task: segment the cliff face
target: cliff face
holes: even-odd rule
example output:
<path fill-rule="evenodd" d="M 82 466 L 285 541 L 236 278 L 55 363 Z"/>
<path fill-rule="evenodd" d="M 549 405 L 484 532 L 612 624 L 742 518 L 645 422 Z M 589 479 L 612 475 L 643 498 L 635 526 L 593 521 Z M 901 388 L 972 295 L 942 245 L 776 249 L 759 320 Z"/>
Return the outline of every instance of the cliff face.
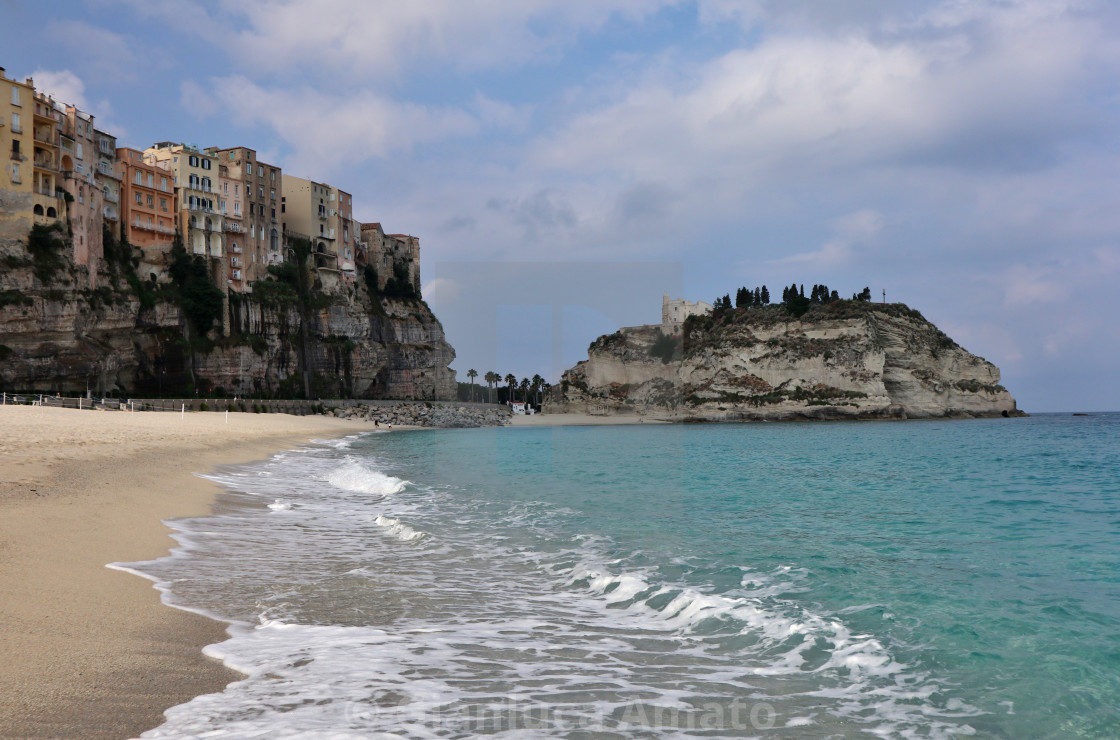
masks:
<path fill-rule="evenodd" d="M 859 301 L 841 301 L 813 309 L 798 320 L 778 306 L 730 310 L 688 320 L 674 357 L 672 341 L 661 335 L 659 326 L 627 328 L 599 339 L 589 348 L 589 359 L 564 373 L 564 410 L 597 413 L 641 413 L 699 420 L 890 418 L 921 418 L 1019 415 L 1014 399 L 1000 384 L 1000 371 L 992 364 L 966 351 L 918 313 L 900 304 L 883 305 Z"/>
<path fill-rule="evenodd" d="M 193 336 L 172 286 L 150 287 L 143 307 L 136 287 L 112 263 L 100 264 L 97 289 L 82 288 L 81 273 L 60 248 L 53 273 L 48 278 L 39 259 L 21 241 L 0 241 L 0 386 L 8 390 L 83 391 L 88 387 L 101 395 L 119 389 L 130 394 L 210 392 L 221 387 L 228 395 L 258 393 L 318 397 L 452 399 L 455 393 L 455 375 L 447 366 L 455 357 L 439 322 L 423 300 L 371 296 L 362 280 L 325 290 L 317 280 L 305 300 L 276 300 L 275 295 L 235 294 L 224 302 L 221 325 L 206 337 Z"/>

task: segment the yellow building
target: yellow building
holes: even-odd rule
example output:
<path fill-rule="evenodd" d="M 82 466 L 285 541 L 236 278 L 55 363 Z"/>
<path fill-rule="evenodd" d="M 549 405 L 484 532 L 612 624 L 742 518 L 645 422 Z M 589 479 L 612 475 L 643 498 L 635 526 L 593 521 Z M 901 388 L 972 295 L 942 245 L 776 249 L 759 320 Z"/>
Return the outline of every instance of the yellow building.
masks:
<path fill-rule="evenodd" d="M 34 194 L 34 183 L 32 159 L 34 147 L 33 129 L 35 100 L 33 81 L 29 78 L 24 82 L 8 79 L 4 73 L 4 69 L 0 67 L 0 155 L 5 166 L 0 174 L 0 238 L 15 239 L 25 239 L 33 224 Z"/>
<path fill-rule="evenodd" d="M 330 185 L 288 175 L 283 176 L 283 194 L 282 209 L 285 235 L 290 238 L 306 238 L 312 243 L 313 265 L 317 270 L 331 272 L 337 278 L 340 270 L 338 243 L 342 232 L 339 211 L 339 191 Z"/>
<path fill-rule="evenodd" d="M 164 164 L 173 175 L 179 207 L 178 227 L 188 253 L 220 260 L 225 256 L 223 232 L 223 218 L 218 204 L 219 196 L 217 189 L 219 182 L 218 159 L 192 145 L 161 142 L 145 150 L 145 160 L 151 164 Z"/>
<path fill-rule="evenodd" d="M 60 131 L 62 124 L 62 115 L 52 99 L 41 93 L 35 93 L 33 123 L 34 152 L 33 157 L 34 222 L 38 224 L 47 224 L 66 219 L 66 206 L 61 185 L 59 167 L 60 145 Z"/>

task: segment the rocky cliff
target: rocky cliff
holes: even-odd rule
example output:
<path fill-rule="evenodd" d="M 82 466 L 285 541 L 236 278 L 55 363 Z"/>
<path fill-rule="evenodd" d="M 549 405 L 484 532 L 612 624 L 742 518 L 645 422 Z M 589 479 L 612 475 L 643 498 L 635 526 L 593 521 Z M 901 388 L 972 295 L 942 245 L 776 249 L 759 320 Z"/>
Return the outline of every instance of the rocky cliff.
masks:
<path fill-rule="evenodd" d="M 564 373 L 562 411 L 611 414 L 633 413 L 685 420 L 712 421 L 812 419 L 977 417 L 1021 415 L 1012 396 L 1000 384 L 1000 369 L 976 355 L 970 354 L 918 313 L 904 305 L 845 300 L 815 307 L 797 319 L 780 306 L 722 310 L 688 319 L 680 337 L 666 337 L 659 326 L 626 328 L 596 340 L 589 348 L 589 359 Z"/>
<path fill-rule="evenodd" d="M 351 283 L 330 279 L 326 287 L 314 268 L 301 266 L 285 274 L 300 276 L 288 286 L 280 275 L 259 290 L 245 294 L 217 292 L 214 328 L 205 334 L 192 330 L 182 285 L 140 282 L 130 268 L 131 254 L 115 259 L 112 249 L 98 267 L 94 289 L 70 260 L 65 235 L 59 234 L 52 245 L 0 240 L 0 387 L 11 390 L 122 392 L 132 394 L 210 393 L 279 395 L 293 397 L 454 399 L 456 378 L 448 366 L 455 356 L 428 304 L 414 297 L 392 297 L 370 289 L 361 278 Z"/>

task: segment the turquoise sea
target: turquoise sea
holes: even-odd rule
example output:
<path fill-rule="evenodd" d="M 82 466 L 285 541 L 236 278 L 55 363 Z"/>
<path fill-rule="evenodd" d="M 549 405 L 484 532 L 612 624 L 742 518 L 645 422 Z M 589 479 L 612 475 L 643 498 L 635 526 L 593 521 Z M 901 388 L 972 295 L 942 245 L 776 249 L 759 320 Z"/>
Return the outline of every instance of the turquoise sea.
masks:
<path fill-rule="evenodd" d="M 179 522 L 181 546 L 170 558 L 127 566 L 160 582 L 169 602 L 231 621 L 231 639 L 207 650 L 249 676 L 224 690 L 169 710 L 167 723 L 145 737 L 405 737 L 1120 738 L 1120 414 L 1054 415 L 1018 420 L 525 428 L 378 433 L 317 445 L 214 475 L 228 488 L 213 516 Z"/>

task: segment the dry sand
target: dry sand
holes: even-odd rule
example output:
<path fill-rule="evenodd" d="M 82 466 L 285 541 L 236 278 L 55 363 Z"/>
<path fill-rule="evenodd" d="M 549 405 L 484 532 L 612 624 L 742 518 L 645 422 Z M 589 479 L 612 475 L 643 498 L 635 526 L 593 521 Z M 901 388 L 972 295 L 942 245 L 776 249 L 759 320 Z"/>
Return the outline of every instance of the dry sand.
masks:
<path fill-rule="evenodd" d="M 224 413 L 135 413 L 0 405 L 0 738 L 128 738 L 163 723 L 162 711 L 202 693 L 217 691 L 239 676 L 201 654 L 202 646 L 226 639 L 223 624 L 163 605 L 151 582 L 104 566 L 108 563 L 147 560 L 164 555 L 174 544 L 161 520 L 207 513 L 218 487 L 192 474 L 223 464 L 247 462 L 321 438 L 342 436 L 372 429 L 367 423 L 316 416 L 229 414 L 227 424 Z"/>

